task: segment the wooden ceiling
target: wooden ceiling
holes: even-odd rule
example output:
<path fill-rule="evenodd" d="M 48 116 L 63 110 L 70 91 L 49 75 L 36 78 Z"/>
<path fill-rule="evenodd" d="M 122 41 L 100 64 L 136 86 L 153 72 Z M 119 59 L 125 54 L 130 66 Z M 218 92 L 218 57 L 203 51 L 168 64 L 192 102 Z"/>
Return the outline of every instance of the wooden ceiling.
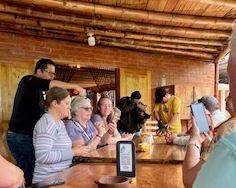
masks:
<path fill-rule="evenodd" d="M 232 24 L 233 20 L 236 16 L 236 0 L 80 0 L 11 0 L 0 0 L 0 31 L 17 33 L 78 42 L 87 43 L 88 33 L 93 33 L 96 39 L 96 46 L 110 46 L 151 53 L 168 54 L 180 55 L 190 58 L 202 59 L 202 61 L 215 63 L 226 49 L 228 41 L 232 28 Z"/>

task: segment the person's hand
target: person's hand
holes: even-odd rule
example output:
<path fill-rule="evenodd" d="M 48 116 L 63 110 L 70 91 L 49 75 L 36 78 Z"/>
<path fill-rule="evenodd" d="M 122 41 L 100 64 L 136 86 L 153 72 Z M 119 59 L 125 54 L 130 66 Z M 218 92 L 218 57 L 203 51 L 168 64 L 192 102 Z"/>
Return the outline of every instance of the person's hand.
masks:
<path fill-rule="evenodd" d="M 106 131 L 105 127 L 103 123 L 97 123 L 96 122 L 95 127 L 97 131 L 97 134 L 102 137 L 106 132 Z"/>
<path fill-rule="evenodd" d="M 197 125 L 194 117 L 192 117 L 192 125 L 190 133 L 191 137 L 194 137 L 200 139 L 200 133 L 199 129 Z"/>
<path fill-rule="evenodd" d="M 137 105 L 138 108 L 144 111 L 145 111 L 146 106 L 143 104 L 139 102 Z"/>
<path fill-rule="evenodd" d="M 206 139 L 206 142 L 210 142 L 211 138 L 209 134 L 207 133 L 200 134 L 200 132 L 195 120 L 193 116 L 192 118 L 192 125 L 190 133 L 191 137 L 192 138 L 193 138 L 199 141 L 199 143 L 200 143 L 202 144 Z"/>
<path fill-rule="evenodd" d="M 76 95 L 82 96 L 86 96 L 86 90 L 83 88 L 79 86 L 76 86 L 73 91 L 73 94 Z"/>
<path fill-rule="evenodd" d="M 19 177 L 16 183 L 15 182 L 15 187 L 21 187 L 19 186 L 24 185 L 25 182 L 24 175 L 23 171 L 18 167 L 16 167 L 15 171 L 17 172 L 13 175 L 17 175 L 15 176 Z"/>
<path fill-rule="evenodd" d="M 134 135 L 135 134 L 125 133 L 121 135 L 123 139 L 124 137 L 125 139 L 126 140 L 132 140 Z"/>
<path fill-rule="evenodd" d="M 113 134 L 117 128 L 117 124 L 113 121 L 107 125 L 108 127 L 108 131 L 107 131 L 109 134 Z"/>
<path fill-rule="evenodd" d="M 167 143 L 169 144 L 173 143 L 173 140 L 178 136 L 176 134 L 172 133 L 171 134 L 166 136 L 165 138 Z"/>
<path fill-rule="evenodd" d="M 207 152 L 209 148 L 210 144 L 212 140 L 212 136 L 211 135 L 207 133 L 203 133 L 201 136 L 202 140 L 202 150 L 203 152 Z"/>
<path fill-rule="evenodd" d="M 93 149 L 89 146 L 75 146 L 77 147 L 73 147 L 72 150 L 74 154 L 74 156 L 80 156 L 88 153 Z"/>

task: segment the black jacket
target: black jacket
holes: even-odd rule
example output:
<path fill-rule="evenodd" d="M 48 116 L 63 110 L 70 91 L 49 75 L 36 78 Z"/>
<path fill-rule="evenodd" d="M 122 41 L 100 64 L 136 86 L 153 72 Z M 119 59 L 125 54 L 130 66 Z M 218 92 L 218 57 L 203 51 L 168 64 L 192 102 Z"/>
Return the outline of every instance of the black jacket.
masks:
<path fill-rule="evenodd" d="M 137 131 L 139 131 L 142 126 L 138 121 L 138 110 L 139 110 L 136 104 L 132 103 L 131 98 L 129 97 L 124 97 L 120 99 L 120 102 L 118 107 L 121 111 L 121 117 L 119 122 L 118 120 L 118 130 L 127 133 L 133 133 Z"/>

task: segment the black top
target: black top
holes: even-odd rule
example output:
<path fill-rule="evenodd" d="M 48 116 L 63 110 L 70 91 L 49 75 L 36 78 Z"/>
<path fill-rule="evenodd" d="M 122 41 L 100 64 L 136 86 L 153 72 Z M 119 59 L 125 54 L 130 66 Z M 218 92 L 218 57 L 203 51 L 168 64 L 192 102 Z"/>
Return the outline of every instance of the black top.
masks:
<path fill-rule="evenodd" d="M 28 134 L 32 134 L 33 132 L 34 127 L 36 123 L 43 114 L 44 113 L 43 100 L 43 91 L 47 91 L 49 89 L 49 85 L 51 80 L 47 80 L 36 77 L 32 75 L 27 75 L 29 76 L 24 76 L 19 83 L 17 91 L 15 96 L 12 115 L 9 124 L 9 131 L 12 131 L 18 133 Z"/>
<path fill-rule="evenodd" d="M 137 115 L 137 106 L 133 103 L 132 102 L 130 97 L 124 97 L 120 99 L 119 108 L 121 111 L 121 116 L 119 121 L 118 122 L 118 127 L 119 131 L 130 133 L 134 133 L 135 131 L 139 131 L 140 127 L 138 126 Z"/>

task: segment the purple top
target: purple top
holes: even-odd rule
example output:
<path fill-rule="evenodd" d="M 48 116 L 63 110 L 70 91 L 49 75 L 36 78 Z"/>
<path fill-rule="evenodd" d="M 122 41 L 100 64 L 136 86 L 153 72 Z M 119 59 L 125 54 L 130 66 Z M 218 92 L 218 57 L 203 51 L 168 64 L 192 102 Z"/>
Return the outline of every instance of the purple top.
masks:
<path fill-rule="evenodd" d="M 91 120 L 95 126 L 96 122 L 97 123 L 103 122 L 102 123 L 106 124 L 106 122 L 104 122 L 103 117 L 102 119 L 101 115 L 97 114 L 93 114 L 95 115 L 92 115 Z"/>
<path fill-rule="evenodd" d="M 86 146 L 93 138 L 94 138 L 96 134 L 96 130 L 93 123 L 89 120 L 87 124 L 87 129 L 86 129 L 78 122 L 77 122 L 73 119 L 66 122 L 66 129 L 68 134 L 72 141 L 78 140 L 79 139 L 83 139 Z"/>

